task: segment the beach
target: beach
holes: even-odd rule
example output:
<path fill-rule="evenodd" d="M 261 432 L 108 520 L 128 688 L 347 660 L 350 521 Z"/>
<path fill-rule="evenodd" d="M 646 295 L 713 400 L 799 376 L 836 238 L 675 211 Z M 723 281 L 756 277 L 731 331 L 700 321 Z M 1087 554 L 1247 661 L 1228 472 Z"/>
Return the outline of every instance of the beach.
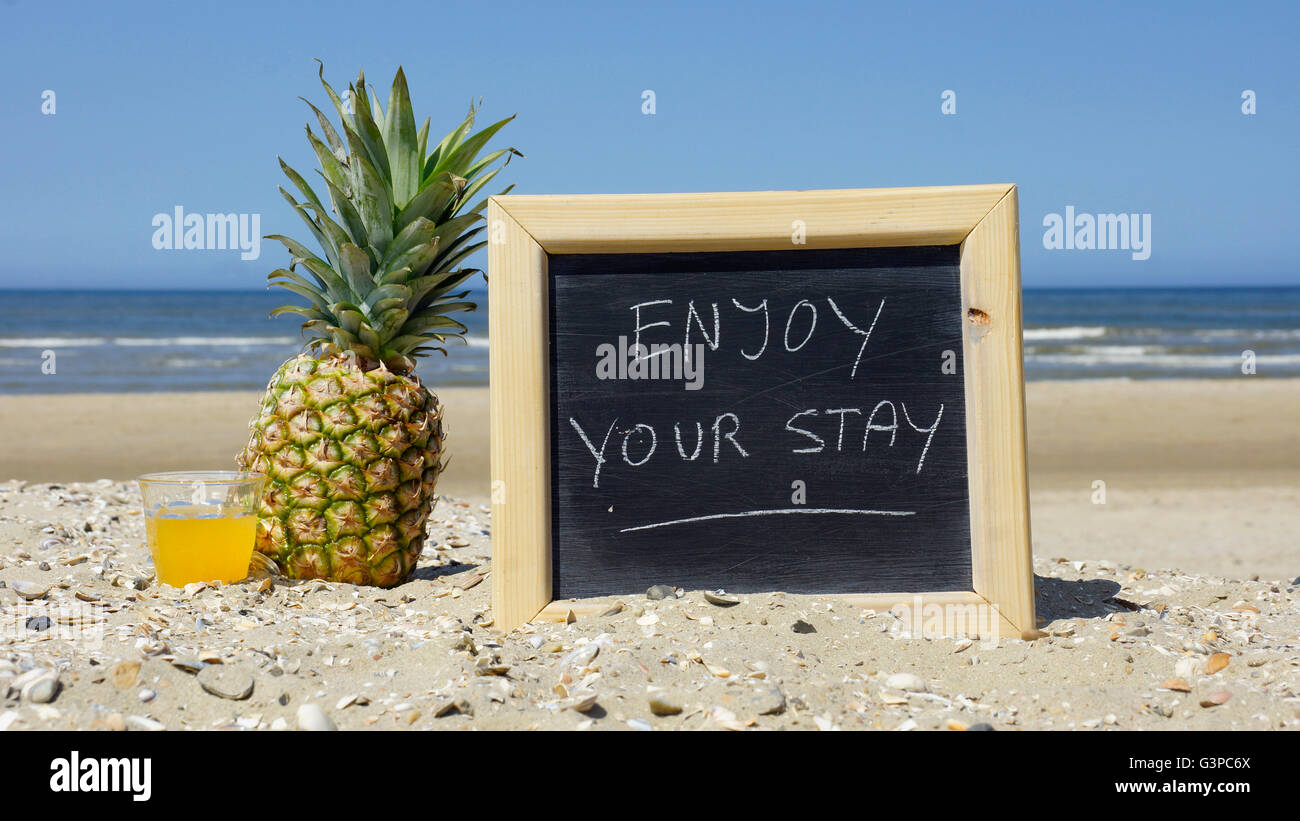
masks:
<path fill-rule="evenodd" d="M 1192 380 L 1029 382 L 1027 388 L 1031 506 L 1036 554 L 1122 560 L 1148 567 L 1174 567 L 1197 572 L 1294 578 L 1300 571 L 1292 530 L 1300 521 L 1300 380 L 1243 377 L 1238 379 Z M 0 478 L 44 482 L 128 480 L 147 472 L 229 466 L 247 438 L 247 425 L 256 407 L 257 393 L 203 393 L 12 396 L 0 398 L 0 430 L 7 432 Z M 480 505 L 489 498 L 488 389 L 457 387 L 437 391 L 445 407 L 449 461 L 438 487 L 442 493 Z M 1105 504 L 1094 504 L 1095 481 L 1105 482 Z"/>
<path fill-rule="evenodd" d="M 0 694 L 11 693 L 0 712 L 0 729 L 290 728 L 324 722 L 341 728 L 626 729 L 1254 729 L 1300 727 L 1300 623 L 1295 532 L 1300 520 L 1300 379 L 1030 382 L 1027 387 L 1031 505 L 1040 639 L 999 643 L 913 636 L 896 614 L 855 610 L 830 597 L 752 594 L 733 607 L 717 607 L 695 590 L 657 601 L 642 595 L 609 598 L 604 615 L 501 633 L 492 624 L 486 388 L 442 389 L 451 458 L 416 577 L 391 591 L 263 576 L 238 584 L 176 590 L 153 580 L 132 477 L 144 471 L 225 466 L 243 444 L 256 393 L 37 395 L 0 397 L 0 427 L 6 435 L 0 473 Z M 74 631 L 95 622 L 95 640 Z"/>

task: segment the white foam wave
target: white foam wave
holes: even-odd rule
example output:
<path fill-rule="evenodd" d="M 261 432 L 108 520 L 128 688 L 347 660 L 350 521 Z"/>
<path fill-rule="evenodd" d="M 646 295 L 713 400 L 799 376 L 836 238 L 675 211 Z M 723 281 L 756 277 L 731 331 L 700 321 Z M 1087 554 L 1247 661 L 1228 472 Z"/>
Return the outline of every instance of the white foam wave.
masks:
<path fill-rule="evenodd" d="M 7 348 L 33 348 L 92 347 L 106 344 L 107 340 L 103 338 L 75 337 L 37 337 L 33 338 L 0 338 L 0 347 Z"/>
<path fill-rule="evenodd" d="M 112 340 L 115 345 L 133 347 L 247 347 L 291 345 L 297 341 L 294 337 L 286 336 L 246 337 L 188 337 L 119 337 Z"/>
<path fill-rule="evenodd" d="M 1102 336 L 1107 332 L 1107 327 L 1091 326 L 1068 326 L 1066 327 L 1044 328 L 1031 328 L 1023 330 L 1023 339 L 1033 341 L 1067 339 L 1078 339 L 1098 337 Z"/>
<path fill-rule="evenodd" d="M 1181 354 L 1134 354 L 1130 352 L 1112 352 L 1108 351 L 1076 354 L 1030 354 L 1027 358 L 1033 364 L 1061 364 L 1088 367 L 1112 365 L 1137 366 L 1174 369 L 1190 369 L 1237 368 L 1243 361 L 1239 355 Z M 1283 354 L 1279 355 L 1258 355 L 1255 361 L 1257 367 L 1300 365 L 1300 354 Z M 1105 351 L 1104 347 L 1095 350 Z"/>

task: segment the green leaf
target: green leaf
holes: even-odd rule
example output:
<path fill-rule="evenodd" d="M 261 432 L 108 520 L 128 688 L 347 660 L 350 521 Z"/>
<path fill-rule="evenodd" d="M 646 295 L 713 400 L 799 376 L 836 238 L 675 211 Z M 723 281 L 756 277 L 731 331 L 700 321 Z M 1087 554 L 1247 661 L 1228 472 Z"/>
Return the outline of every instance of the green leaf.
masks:
<path fill-rule="evenodd" d="M 363 344 L 368 348 L 377 353 L 382 349 L 382 345 L 376 332 L 368 324 L 363 324 L 359 329 L 358 336 Z M 371 358 L 378 358 L 376 355 Z"/>
<path fill-rule="evenodd" d="M 332 124 L 323 112 L 308 100 L 304 97 L 298 97 L 311 108 L 316 115 L 323 134 L 324 134 L 332 151 L 338 153 L 345 153 L 343 143 Z"/>
<path fill-rule="evenodd" d="M 296 314 L 308 318 L 313 321 L 327 322 L 330 318 L 328 315 L 318 310 L 299 305 L 293 305 L 291 304 L 278 307 L 270 312 L 269 316 L 272 317 L 289 314 Z"/>
<path fill-rule="evenodd" d="M 315 289 L 292 282 L 286 282 L 277 280 L 271 284 L 290 291 L 306 298 L 319 310 L 325 313 L 330 313 L 326 297 Z"/>
<path fill-rule="evenodd" d="M 474 179 L 478 173 L 498 159 L 503 155 L 507 155 L 507 161 L 502 165 L 503 169 L 514 155 L 522 158 L 524 155 L 513 148 L 506 148 L 495 151 L 471 165 L 464 175 L 468 179 Z"/>
<path fill-rule="evenodd" d="M 370 273 L 370 263 L 367 254 L 354 244 L 348 243 L 342 246 L 340 250 L 342 273 L 352 292 L 358 299 L 362 298 L 374 288 L 374 282 Z"/>
<path fill-rule="evenodd" d="M 375 288 L 365 299 L 363 307 L 367 316 L 375 317 L 383 311 L 394 306 L 390 305 L 380 308 L 380 304 L 386 301 L 396 299 L 398 304 L 404 304 L 411 296 L 411 289 L 404 284 L 393 283 Z"/>
<path fill-rule="evenodd" d="M 324 79 L 323 72 L 323 62 L 316 58 L 319 65 L 318 74 L 321 83 L 331 100 L 340 118 L 340 121 L 345 124 L 350 121 L 350 116 L 347 112 L 342 101 L 329 83 Z"/>
<path fill-rule="evenodd" d="M 369 86 L 369 104 L 374 120 L 378 127 L 381 136 L 385 134 L 387 129 L 388 116 L 381 107 L 379 99 L 372 86 Z M 388 145 L 384 146 L 388 151 Z"/>
<path fill-rule="evenodd" d="M 404 307 L 397 307 L 381 313 L 378 317 L 379 323 L 377 330 L 381 338 L 390 339 L 397 333 L 409 316 L 409 312 Z"/>
<path fill-rule="evenodd" d="M 417 143 L 418 147 L 417 156 L 417 160 L 421 161 L 425 156 L 430 125 L 430 119 L 426 118 L 425 122 L 421 126 L 417 134 Z M 422 165 L 421 167 L 421 177 L 422 175 Z"/>
<path fill-rule="evenodd" d="M 397 230 L 402 230 L 418 217 L 423 217 L 437 223 L 440 216 L 455 202 L 463 188 L 464 180 L 448 174 L 426 180 L 423 186 L 398 215 L 396 221 Z"/>
<path fill-rule="evenodd" d="M 365 321 L 365 316 L 358 311 L 347 308 L 340 308 L 339 304 L 336 304 L 334 314 L 338 317 L 341 327 L 351 334 L 357 335 Z"/>
<path fill-rule="evenodd" d="M 380 131 L 374 120 L 365 86 L 364 74 L 359 72 L 357 84 L 351 87 L 355 114 L 351 124 L 364 145 L 373 166 L 382 176 L 385 182 L 391 183 L 389 160 Z"/>
<path fill-rule="evenodd" d="M 451 269 L 473 253 L 488 245 L 487 240 L 464 247 L 445 260 L 439 258 L 437 265 L 442 269 Z"/>
<path fill-rule="evenodd" d="M 429 330 L 440 329 L 457 329 L 457 333 L 466 333 L 469 329 L 464 325 L 446 316 L 432 316 L 418 315 L 408 320 L 401 328 L 401 335 L 417 335 Z"/>
<path fill-rule="evenodd" d="M 441 315 L 460 312 L 474 312 L 477 308 L 477 304 L 472 302 L 464 301 L 458 301 L 456 302 L 444 302 L 432 304 L 422 309 L 420 313 L 430 315 Z"/>
<path fill-rule="evenodd" d="M 335 258 L 334 249 L 323 225 L 319 223 L 308 214 L 307 208 L 315 208 L 310 203 L 304 204 L 298 202 L 282 187 L 278 187 L 280 193 L 299 215 L 304 222 L 311 230 L 321 247 L 332 260 Z"/>
<path fill-rule="evenodd" d="M 328 286 L 321 278 L 313 273 L 314 283 L 291 270 L 280 268 L 268 275 L 268 284 L 278 286 L 282 284 L 279 280 L 287 280 L 317 292 L 322 303 L 330 299 Z"/>
<path fill-rule="evenodd" d="M 353 296 L 349 285 L 337 271 L 315 258 L 302 258 L 301 263 L 312 273 L 324 281 L 331 299 L 337 300 L 348 299 Z"/>
<path fill-rule="evenodd" d="M 419 143 L 406 80 L 403 70 L 399 66 L 390 93 L 388 114 L 383 135 L 390 163 L 394 203 L 399 208 L 409 202 L 419 189 L 422 156 L 419 152 Z"/>
<path fill-rule="evenodd" d="M 366 226 L 369 243 L 382 255 L 393 236 L 393 206 L 388 197 L 388 188 L 380 178 L 377 169 L 364 154 L 365 148 L 359 144 L 360 139 L 351 129 L 347 129 L 349 144 L 353 151 L 350 157 L 351 187 L 352 199 L 363 222 Z"/>
<path fill-rule="evenodd" d="M 431 176 L 444 155 L 452 150 L 462 142 L 465 136 L 472 127 L 478 110 L 471 104 L 467 116 L 458 127 L 444 137 L 429 155 L 425 162 L 422 175 L 426 179 Z"/>
<path fill-rule="evenodd" d="M 410 274 L 414 273 L 417 277 L 429 273 L 428 268 L 438 255 L 439 239 L 435 237 L 433 240 L 422 245 L 414 247 L 391 262 L 389 268 L 395 270 L 407 270 L 406 279 L 411 279 Z M 384 282 L 390 281 L 389 274 L 384 274 Z"/>
<path fill-rule="evenodd" d="M 321 242 L 325 254 L 331 265 L 337 268 L 339 264 L 338 248 L 345 242 L 350 241 L 347 232 L 330 218 L 329 214 L 323 207 L 319 207 L 309 203 L 303 203 L 299 206 L 304 212 L 309 208 L 314 214 L 314 223 L 319 230 L 318 238 Z"/>
<path fill-rule="evenodd" d="M 467 201 L 473 199 L 477 193 L 499 173 L 502 169 L 498 168 L 492 171 L 488 174 L 481 177 L 473 182 L 467 187 L 462 195 L 462 199 Z"/>
<path fill-rule="evenodd" d="M 463 176 L 473 163 L 478 153 L 495 134 L 508 123 L 514 119 L 516 115 L 512 116 L 489 126 L 465 140 L 441 158 L 432 171 L 436 173 L 446 171 Z"/>
<path fill-rule="evenodd" d="M 472 276 L 481 272 L 476 269 L 461 269 L 447 274 L 445 280 L 433 288 L 415 302 L 415 311 L 425 311 L 430 306 L 441 300 L 460 300 L 469 293 L 465 292 L 452 295 L 448 292 L 459 286 Z"/>
<path fill-rule="evenodd" d="M 454 218 L 439 224 L 434 236 L 440 239 L 442 247 L 446 249 L 454 245 L 454 240 L 476 223 L 482 220 L 480 215 L 470 214 Z"/>
<path fill-rule="evenodd" d="M 277 157 L 281 168 L 284 173 L 295 185 L 299 190 L 309 201 L 317 206 L 321 206 L 321 202 L 317 195 L 307 182 L 292 168 L 286 164 L 282 158 Z"/>
<path fill-rule="evenodd" d="M 490 198 L 489 197 L 485 197 L 464 213 L 472 213 L 476 214 L 481 213 L 486 206 Z M 494 196 L 504 196 L 510 192 L 515 186 L 511 184 Z"/>
<path fill-rule="evenodd" d="M 402 229 L 389 245 L 379 266 L 380 271 L 386 271 L 390 269 L 394 260 L 416 247 L 426 245 L 434 235 L 438 227 L 435 223 L 423 217 L 419 217 Z"/>
<path fill-rule="evenodd" d="M 328 182 L 340 188 L 346 188 L 349 184 L 349 174 L 348 169 L 308 128 L 307 137 L 320 166 L 318 173 Z"/>
<path fill-rule="evenodd" d="M 368 229 L 348 195 L 340 188 L 332 183 L 327 179 L 326 181 L 334 211 L 340 218 L 350 241 L 359 246 L 369 243 Z"/>

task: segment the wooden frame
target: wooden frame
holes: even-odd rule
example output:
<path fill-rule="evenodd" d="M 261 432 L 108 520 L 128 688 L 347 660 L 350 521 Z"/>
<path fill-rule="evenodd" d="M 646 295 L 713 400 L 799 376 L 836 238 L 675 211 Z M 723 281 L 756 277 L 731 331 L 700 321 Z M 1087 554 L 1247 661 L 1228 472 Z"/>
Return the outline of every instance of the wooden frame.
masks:
<path fill-rule="evenodd" d="M 1014 184 L 943 187 L 699 194 L 500 196 L 489 201 L 491 474 L 493 482 L 493 607 L 496 628 L 508 631 L 530 620 L 557 620 L 585 614 L 598 605 L 576 601 L 551 601 L 548 334 L 548 253 L 630 253 L 791 249 L 792 224 L 799 219 L 806 227 L 806 249 L 960 244 L 973 590 L 966 592 L 877 594 L 839 597 L 865 608 L 884 610 L 900 606 L 928 613 L 927 628 L 941 617 L 944 633 L 1032 638 L 1036 633 L 1026 465 L 1017 196 Z"/>

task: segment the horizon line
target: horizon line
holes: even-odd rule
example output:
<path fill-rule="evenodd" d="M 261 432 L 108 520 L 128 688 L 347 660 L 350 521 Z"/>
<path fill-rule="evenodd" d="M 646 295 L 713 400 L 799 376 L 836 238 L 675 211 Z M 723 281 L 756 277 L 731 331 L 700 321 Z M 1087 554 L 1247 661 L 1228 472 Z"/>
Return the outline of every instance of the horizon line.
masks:
<path fill-rule="evenodd" d="M 1300 282 L 1287 284 L 1283 283 L 1176 284 L 1128 285 L 1040 285 L 1022 286 L 1021 291 L 1132 291 L 1189 290 L 1300 289 Z M 243 294 L 266 293 L 281 294 L 269 287 L 261 288 L 185 287 L 155 287 L 149 286 L 127 287 L 21 287 L 0 286 L 0 292 L 21 293 L 191 293 L 220 293 Z M 464 288 L 471 291 L 488 291 L 487 285 L 468 285 Z"/>

